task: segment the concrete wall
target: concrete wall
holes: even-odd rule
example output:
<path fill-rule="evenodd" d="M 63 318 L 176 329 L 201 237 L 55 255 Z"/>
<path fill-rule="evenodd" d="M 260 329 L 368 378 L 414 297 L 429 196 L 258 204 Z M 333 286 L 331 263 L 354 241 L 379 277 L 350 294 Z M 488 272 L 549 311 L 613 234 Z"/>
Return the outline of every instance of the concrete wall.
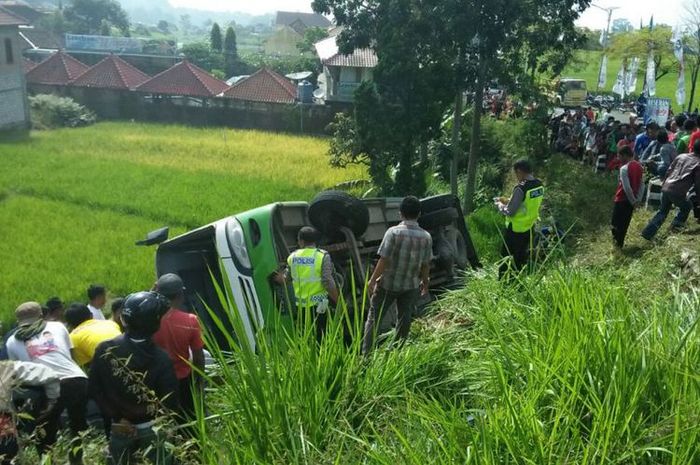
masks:
<path fill-rule="evenodd" d="M 29 127 L 29 115 L 23 66 L 23 59 L 20 48 L 18 30 L 16 26 L 0 26 L 0 130 Z M 6 40 L 10 45 L 10 50 L 6 50 Z"/>
<path fill-rule="evenodd" d="M 250 129 L 326 135 L 326 128 L 337 113 L 348 109 L 343 106 L 282 104 L 238 101 L 226 98 L 200 99 L 157 97 L 136 92 L 64 86 L 53 86 L 29 84 L 29 90 L 31 94 L 47 93 L 70 97 L 94 111 L 100 119 L 130 120 L 184 124 L 196 126 L 223 126 Z"/>

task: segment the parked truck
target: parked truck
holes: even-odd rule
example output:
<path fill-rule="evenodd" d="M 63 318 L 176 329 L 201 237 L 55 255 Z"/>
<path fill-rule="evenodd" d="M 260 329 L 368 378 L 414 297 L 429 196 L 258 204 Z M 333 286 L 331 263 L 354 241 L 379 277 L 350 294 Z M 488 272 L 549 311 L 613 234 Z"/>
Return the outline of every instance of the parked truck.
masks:
<path fill-rule="evenodd" d="M 364 292 L 364 285 L 377 259 L 377 250 L 387 229 L 400 221 L 399 206 L 402 199 L 392 198 L 358 199 L 340 191 L 325 191 L 310 202 L 279 202 L 239 213 L 170 239 L 166 228 L 151 232 L 139 245 L 157 245 L 155 264 L 158 277 L 167 273 L 178 273 L 185 283 L 187 299 L 191 308 L 214 334 L 219 344 L 226 346 L 226 338 L 216 324 L 211 312 L 224 322 L 225 331 L 234 331 L 216 288 L 228 288 L 248 341 L 255 347 L 255 333 L 273 322 L 289 323 L 292 317 L 287 288 L 281 287 L 271 278 L 297 247 L 297 233 L 302 226 L 313 225 L 323 234 L 318 246 L 328 251 L 333 259 L 335 279 L 346 302 L 352 302 Z M 422 215 L 418 222 L 433 236 L 433 256 L 431 266 L 431 293 L 455 284 L 460 273 L 470 267 L 480 266 L 458 199 L 450 194 L 422 199 Z M 363 319 L 363 308 L 351 317 Z M 354 306 L 348 305 L 349 311 L 355 311 Z"/>

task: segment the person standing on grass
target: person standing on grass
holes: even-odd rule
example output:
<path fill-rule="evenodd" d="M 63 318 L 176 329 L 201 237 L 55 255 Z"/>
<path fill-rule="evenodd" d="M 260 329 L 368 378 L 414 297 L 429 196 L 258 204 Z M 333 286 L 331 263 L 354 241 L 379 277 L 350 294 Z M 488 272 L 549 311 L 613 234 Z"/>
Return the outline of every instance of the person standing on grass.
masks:
<path fill-rule="evenodd" d="M 694 188 L 696 192 L 700 192 L 700 140 L 697 140 L 693 148 L 693 153 L 680 155 L 671 163 L 662 186 L 662 195 L 660 208 L 656 214 L 642 231 L 642 237 L 648 240 L 652 240 L 665 221 L 674 206 L 678 208 L 678 212 L 672 224 L 672 230 L 680 230 L 685 224 L 693 207 L 693 203 L 688 198 L 690 191 Z M 696 195 L 695 206 L 700 205 L 700 201 Z"/>
<path fill-rule="evenodd" d="M 120 327 L 114 322 L 110 320 L 95 320 L 87 306 L 80 303 L 72 303 L 65 312 L 65 318 L 66 324 L 70 333 L 70 338 L 74 349 L 73 354 L 75 360 L 80 366 L 84 367 L 88 366 L 93 359 L 95 351 L 98 345 L 103 342 L 115 338 L 121 334 Z"/>
<path fill-rule="evenodd" d="M 321 234 L 315 228 L 306 226 L 301 228 L 298 233 L 297 238 L 299 248 L 288 257 L 288 267 L 286 273 L 279 273 L 275 275 L 275 281 L 283 286 L 290 278 L 294 289 L 294 297 L 298 316 L 302 318 L 308 313 L 314 320 L 317 341 L 321 341 L 325 333 L 330 307 L 336 305 L 339 297 L 338 290 L 333 277 L 333 265 L 329 253 L 316 247 Z"/>
<path fill-rule="evenodd" d="M 625 239 L 632 217 L 635 207 L 641 203 L 644 194 L 643 181 L 643 170 L 642 165 L 634 159 L 633 153 L 629 146 L 623 146 L 618 152 L 618 158 L 622 165 L 620 169 L 618 186 L 615 194 L 611 225 L 612 225 L 612 233 L 615 244 L 619 249 L 623 248 Z"/>
<path fill-rule="evenodd" d="M 19 328 L 6 344 L 10 360 L 33 362 L 46 366 L 56 372 L 60 379 L 60 396 L 55 407 L 47 416 L 44 428 L 45 434 L 38 447 L 43 454 L 56 442 L 62 411 L 67 410 L 70 430 L 73 437 L 69 455 L 71 465 L 82 464 L 83 451 L 80 437 L 80 433 L 88 429 L 86 418 L 87 392 L 87 376 L 73 360 L 71 356 L 72 345 L 68 332 L 63 324 L 58 322 L 47 322 L 43 320 L 41 306 L 35 302 L 28 302 L 19 306 L 15 313 Z"/>
<path fill-rule="evenodd" d="M 176 375 L 179 385 L 179 395 L 183 417 L 183 421 L 188 421 L 195 416 L 195 396 L 203 395 L 203 378 L 195 371 L 204 372 L 204 345 L 200 325 L 196 316 L 185 311 L 185 288 L 182 279 L 177 275 L 172 273 L 161 276 L 156 283 L 156 290 L 170 301 L 170 308 L 160 321 L 160 327 L 153 337 L 153 342 L 167 352 L 174 365 Z M 190 355 L 192 361 L 190 365 Z"/>
<path fill-rule="evenodd" d="M 46 312 L 44 315 L 44 320 L 49 321 L 55 321 L 62 322 L 64 314 L 64 304 L 59 297 L 52 297 L 45 303 Z"/>
<path fill-rule="evenodd" d="M 518 160 L 513 166 L 518 183 L 515 187 L 510 199 L 502 198 L 498 199 L 496 204 L 500 213 L 504 215 L 506 225 L 502 255 L 505 259 L 499 269 L 499 277 L 503 278 L 511 267 L 510 258 L 516 271 L 521 271 L 527 264 L 529 260 L 529 254 L 533 240 L 533 228 L 539 217 L 539 213 L 544 196 L 544 187 L 541 181 L 533 176 L 533 168 L 528 160 Z"/>
<path fill-rule="evenodd" d="M 401 223 L 397 226 L 388 229 L 378 250 L 379 260 L 368 283 L 368 290 L 370 297 L 370 308 L 365 325 L 362 350 L 365 355 L 370 353 L 373 347 L 377 324 L 381 322 L 383 313 L 396 301 L 398 313 L 396 333 L 399 340 L 405 340 L 409 334 L 413 312 L 420 295 L 428 295 L 430 265 L 432 258 L 432 239 L 430 234 L 419 226 L 418 222 L 421 212 L 421 203 L 416 197 L 410 196 L 403 199 L 400 206 Z"/>
<path fill-rule="evenodd" d="M 102 309 L 106 303 L 106 294 L 107 292 L 105 286 L 98 284 L 91 284 L 87 291 L 88 301 L 89 299 L 88 307 L 92 314 L 95 320 L 104 320 L 105 318 Z"/>
<path fill-rule="evenodd" d="M 140 453 L 153 464 L 167 465 L 172 463 L 171 458 L 160 442 L 157 431 L 154 427 L 156 418 L 179 410 L 178 384 L 173 365 L 168 354 L 153 343 L 152 336 L 159 328 L 162 316 L 168 311 L 168 302 L 164 297 L 154 292 L 139 292 L 126 298 L 122 316 L 127 333 L 98 345 L 89 375 L 89 393 L 96 401 L 101 410 L 111 421 L 111 432 L 109 442 L 109 449 L 114 465 L 134 465 L 142 462 L 135 457 Z"/>

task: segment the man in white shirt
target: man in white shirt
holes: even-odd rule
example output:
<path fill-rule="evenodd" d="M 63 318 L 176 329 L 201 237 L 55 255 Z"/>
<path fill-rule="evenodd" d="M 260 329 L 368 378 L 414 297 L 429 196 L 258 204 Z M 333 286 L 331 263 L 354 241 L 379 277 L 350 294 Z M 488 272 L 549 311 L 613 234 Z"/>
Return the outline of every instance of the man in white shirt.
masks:
<path fill-rule="evenodd" d="M 102 309 L 106 303 L 106 290 L 105 286 L 98 284 L 91 284 L 87 290 L 88 303 L 88 307 L 93 316 L 93 319 L 98 320 L 104 320 L 105 318 Z"/>
<path fill-rule="evenodd" d="M 19 306 L 15 312 L 18 325 L 17 331 L 9 338 L 6 345 L 10 360 L 38 363 L 53 370 L 60 379 L 60 395 L 54 409 L 47 416 L 44 427 L 45 435 L 38 446 L 42 453 L 55 443 L 63 410 L 67 410 L 73 442 L 70 449 L 69 458 L 71 465 L 82 464 L 82 447 L 80 439 L 80 432 L 87 430 L 86 416 L 87 392 L 87 376 L 73 360 L 71 354 L 72 347 L 68 331 L 61 322 L 43 321 L 41 305 L 35 302 L 28 302 Z"/>

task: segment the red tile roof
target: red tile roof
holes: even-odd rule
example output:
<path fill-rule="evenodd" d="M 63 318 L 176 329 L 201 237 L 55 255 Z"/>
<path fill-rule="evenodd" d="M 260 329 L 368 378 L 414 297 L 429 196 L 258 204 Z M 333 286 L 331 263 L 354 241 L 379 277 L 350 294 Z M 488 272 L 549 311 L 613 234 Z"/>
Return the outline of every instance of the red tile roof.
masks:
<path fill-rule="evenodd" d="M 6 9 L 0 6 L 0 26 L 16 26 L 29 24 L 29 21 L 22 17 L 17 15 Z"/>
<path fill-rule="evenodd" d="M 71 82 L 73 86 L 98 88 L 119 89 L 127 90 L 133 89 L 147 81 L 150 77 L 119 57 L 111 54 Z"/>
<path fill-rule="evenodd" d="M 247 78 L 243 79 L 235 84 L 223 94 L 227 97 L 240 100 L 261 102 L 280 103 L 294 103 L 297 95 L 296 86 L 286 78 L 269 69 L 263 68 Z"/>
<path fill-rule="evenodd" d="M 27 83 L 54 85 L 65 85 L 87 71 L 89 67 L 66 53 L 60 51 L 53 54 L 48 58 L 31 69 L 27 74 Z"/>
<path fill-rule="evenodd" d="M 201 97 L 213 97 L 218 95 L 230 87 L 226 83 L 212 76 L 205 71 L 189 62 L 185 60 L 160 73 L 136 88 L 137 91 L 155 94 L 162 94 Z"/>

